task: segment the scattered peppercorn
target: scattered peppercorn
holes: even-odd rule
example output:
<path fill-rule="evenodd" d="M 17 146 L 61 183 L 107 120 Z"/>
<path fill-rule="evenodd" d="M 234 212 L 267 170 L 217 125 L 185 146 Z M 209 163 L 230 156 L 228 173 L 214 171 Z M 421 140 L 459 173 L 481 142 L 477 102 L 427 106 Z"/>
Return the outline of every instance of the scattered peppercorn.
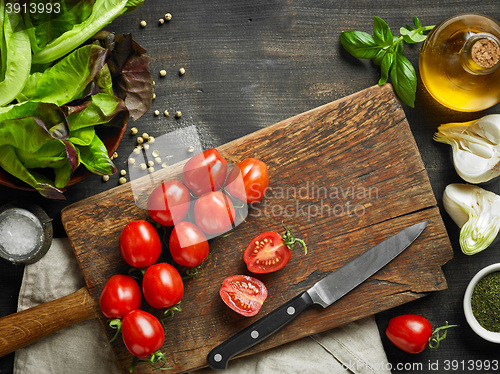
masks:
<path fill-rule="evenodd" d="M 160 25 L 164 24 L 165 20 L 161 18 L 158 20 L 158 21 Z"/>
<path fill-rule="evenodd" d="M 165 109 L 164 114 L 166 117 L 170 117 L 170 115 L 167 109 L 166 111 Z"/>
<path fill-rule="evenodd" d="M 185 68 L 181 67 L 179 70 L 179 75 L 181 75 L 181 76 L 185 74 Z"/>
<path fill-rule="evenodd" d="M 142 137 L 143 136 L 139 136 L 137 139 L 137 143 L 140 144 L 142 144 L 144 140 Z"/>
<path fill-rule="evenodd" d="M 155 116 L 158 116 L 160 114 L 159 110 L 155 110 L 154 113 Z"/>
<path fill-rule="evenodd" d="M 109 181 L 109 175 L 103 175 L 102 178 L 103 181 L 105 182 Z"/>
<path fill-rule="evenodd" d="M 112 156 L 113 160 L 114 159 L 118 157 L 118 153 L 116 152 L 114 152 Z"/>
<path fill-rule="evenodd" d="M 166 70 L 162 69 L 161 71 L 160 69 L 160 75 L 161 77 L 165 77 L 166 75 Z"/>
<path fill-rule="evenodd" d="M 126 183 L 126 178 L 124 177 L 120 177 L 119 179 L 119 183 L 122 184 Z"/>
<path fill-rule="evenodd" d="M 136 127 L 132 127 L 130 130 L 130 134 L 132 135 L 136 135 L 138 133 L 138 129 Z"/>
<path fill-rule="evenodd" d="M 147 24 L 145 20 L 143 20 L 140 22 L 140 26 L 144 28 L 144 26 L 145 28 Z"/>
<path fill-rule="evenodd" d="M 153 173 L 155 169 L 153 168 L 155 167 L 149 167 L 148 170 L 149 173 Z"/>
<path fill-rule="evenodd" d="M 153 100 L 156 99 L 156 95 L 154 92 L 152 95 Z"/>
<path fill-rule="evenodd" d="M 181 111 L 176 111 L 175 114 L 175 118 L 180 118 L 182 115 Z"/>
<path fill-rule="evenodd" d="M 166 13 L 164 17 L 166 21 L 170 21 L 172 19 L 172 15 L 170 13 Z"/>
<path fill-rule="evenodd" d="M 149 144 L 150 143 L 154 143 L 155 142 L 155 138 L 153 136 L 149 136 L 147 140 Z"/>
<path fill-rule="evenodd" d="M 126 174 L 126 170 L 122 169 L 120 172 L 120 175 L 125 176 Z"/>

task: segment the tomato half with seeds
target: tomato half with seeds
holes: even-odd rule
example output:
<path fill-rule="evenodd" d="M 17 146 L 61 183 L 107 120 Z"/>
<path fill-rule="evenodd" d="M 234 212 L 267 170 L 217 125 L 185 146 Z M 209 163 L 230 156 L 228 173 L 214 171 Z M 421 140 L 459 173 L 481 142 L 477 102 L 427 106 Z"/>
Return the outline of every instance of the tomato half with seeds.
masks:
<path fill-rule="evenodd" d="M 244 275 L 236 275 L 225 278 L 219 292 L 221 297 L 225 304 L 229 306 L 233 310 L 242 315 L 248 317 L 256 315 L 260 310 L 268 294 L 267 289 L 263 282 L 255 278 Z"/>
<path fill-rule="evenodd" d="M 142 285 L 143 295 L 146 300 L 153 308 L 160 309 L 170 308 L 180 302 L 184 292 L 184 287 L 182 279 L 176 268 L 167 263 L 160 263 L 149 266 L 143 276 Z"/>
<path fill-rule="evenodd" d="M 264 196 L 269 185 L 269 178 L 266 164 L 258 159 L 252 158 L 248 158 L 238 163 L 229 173 L 226 185 L 227 192 L 231 195 L 250 204 L 261 200 Z"/>
<path fill-rule="evenodd" d="M 291 249 L 294 249 L 297 243 L 303 246 L 305 253 L 307 253 L 307 247 L 304 241 L 295 237 L 291 231 L 285 227 L 285 234 L 282 236 L 278 233 L 274 231 L 267 231 L 260 234 L 251 240 L 244 252 L 243 259 L 247 266 L 248 270 L 254 273 L 270 273 L 282 269 L 289 261 L 291 257 Z"/>
<path fill-rule="evenodd" d="M 140 309 L 142 296 L 140 288 L 135 279 L 131 276 L 119 274 L 116 274 L 108 279 L 101 292 L 100 297 L 100 308 L 102 312 L 107 318 L 114 319 L 122 319 L 129 311 Z"/>
<path fill-rule="evenodd" d="M 157 318 L 150 313 L 140 310 L 135 310 L 130 312 L 123 318 L 122 331 L 122 337 L 125 345 L 131 354 L 139 358 L 144 358 L 149 357 L 161 348 L 164 342 L 165 336 L 164 328 Z"/>
<path fill-rule="evenodd" d="M 224 184 L 227 174 L 227 162 L 219 153 L 216 149 L 212 148 L 204 151 L 194 156 L 188 160 L 183 169 L 183 179 L 186 186 L 195 194 L 199 196 L 211 191 L 219 191 Z"/>
<path fill-rule="evenodd" d="M 191 222 L 184 221 L 177 224 L 170 235 L 169 242 L 169 250 L 175 262 L 180 265 L 188 267 L 195 267 L 200 265 L 207 257 L 209 253 L 209 245 L 205 235 L 201 229 Z"/>
<path fill-rule="evenodd" d="M 150 223 L 144 220 L 136 220 L 128 223 L 121 232 L 119 239 L 119 247 L 122 258 L 131 266 L 139 268 L 149 266 L 157 261 L 161 253 L 161 241 L 157 231 Z"/>
<path fill-rule="evenodd" d="M 156 187 L 148 198 L 147 207 L 150 217 L 155 221 L 165 226 L 173 226 L 184 219 L 189 211 L 191 198 L 187 187 L 177 180 L 172 180 L 170 181 L 163 182 L 158 186 Z"/>

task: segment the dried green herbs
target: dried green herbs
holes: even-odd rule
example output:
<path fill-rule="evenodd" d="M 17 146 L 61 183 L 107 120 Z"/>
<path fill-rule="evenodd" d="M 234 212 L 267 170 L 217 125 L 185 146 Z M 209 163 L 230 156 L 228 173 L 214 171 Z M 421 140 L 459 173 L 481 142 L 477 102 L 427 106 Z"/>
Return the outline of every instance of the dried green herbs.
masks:
<path fill-rule="evenodd" d="M 481 326 L 490 331 L 495 332 L 500 332 L 500 270 L 487 275 L 478 282 L 473 291 L 471 301 L 472 310 L 475 317 Z"/>

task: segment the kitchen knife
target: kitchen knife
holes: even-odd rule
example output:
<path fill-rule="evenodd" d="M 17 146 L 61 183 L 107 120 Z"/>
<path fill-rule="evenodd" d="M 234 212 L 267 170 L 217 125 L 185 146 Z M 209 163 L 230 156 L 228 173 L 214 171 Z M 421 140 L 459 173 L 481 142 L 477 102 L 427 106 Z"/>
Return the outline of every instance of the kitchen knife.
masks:
<path fill-rule="evenodd" d="M 226 369 L 229 359 L 262 341 L 283 327 L 290 322 L 303 311 L 314 304 L 318 304 L 325 308 L 329 306 L 352 290 L 391 261 L 410 245 L 421 233 L 427 225 L 429 221 L 424 221 L 409 227 L 388 238 L 376 245 L 319 281 L 311 288 L 287 302 L 254 323 L 233 336 L 209 352 L 207 359 L 208 365 L 213 369 Z"/>

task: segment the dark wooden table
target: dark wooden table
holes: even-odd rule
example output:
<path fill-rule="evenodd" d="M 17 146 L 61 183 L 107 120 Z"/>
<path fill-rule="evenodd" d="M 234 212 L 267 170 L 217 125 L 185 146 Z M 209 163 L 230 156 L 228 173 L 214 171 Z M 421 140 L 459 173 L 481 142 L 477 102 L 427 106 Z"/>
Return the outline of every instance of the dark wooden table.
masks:
<path fill-rule="evenodd" d="M 141 8 L 121 17 L 105 29 L 125 33 L 132 32 L 134 37 L 148 52 L 155 81 L 156 98 L 150 111 L 139 120 L 128 125 L 155 136 L 192 124 L 198 127 L 205 148 L 219 145 L 284 119 L 376 84 L 379 78 L 379 69 L 370 62 L 353 59 L 341 46 L 339 41 L 341 30 L 357 29 L 372 33 L 373 15 L 382 17 L 395 33 L 417 15 L 425 25 L 435 24 L 453 15 L 466 12 L 477 12 L 500 20 L 500 9 L 496 0 L 403 1 L 321 0 L 239 2 L 226 0 L 207 2 L 203 0 L 165 2 L 147 0 Z M 462 113 L 449 110 L 436 103 L 425 90 L 419 78 L 415 108 L 403 106 L 425 165 L 455 252 L 455 257 L 444 267 L 449 289 L 376 315 L 377 322 L 386 352 L 394 372 L 422 373 L 451 372 L 459 373 L 488 372 L 478 367 L 487 360 L 499 359 L 499 346 L 482 341 L 470 330 L 463 315 L 462 300 L 468 282 L 482 267 L 498 261 L 498 244 L 472 257 L 462 254 L 458 244 L 459 230 L 442 208 L 441 197 L 446 184 L 461 181 L 453 169 L 449 147 L 433 141 L 432 136 L 440 123 L 475 119 L 485 114 L 498 112 L 498 105 L 482 113 Z M 426 316 L 435 327 L 448 322 L 461 326 L 450 331 L 447 338 L 436 351 L 427 350 L 418 355 L 409 355 L 394 347 L 385 336 L 385 329 L 390 318 L 403 313 L 416 313 Z M 40 205 L 54 219 L 55 236 L 65 236 L 59 217 L 62 207 L 118 185 L 118 175 L 113 175 L 107 183 L 94 175 L 67 189 L 65 202 L 46 200 L 34 192 L 21 191 L 0 186 L 0 205 L 18 199 L 28 199 Z M 23 268 L 0 260 L 0 316 L 15 313 Z M 119 155 L 115 162 L 119 169 L 124 167 L 136 140 L 127 133 L 118 150 Z M 419 44 L 406 47 L 405 54 L 418 69 Z M 14 354 L 0 358 L 0 373 L 11 373 Z M 163 110 L 182 111 L 182 118 L 164 117 Z M 169 11 L 173 20 L 162 25 L 157 23 Z M 492 182 L 487 189 L 500 194 L 500 186 Z M 186 74 L 180 77 L 178 70 L 185 67 Z M 148 22 L 145 28 L 140 27 L 140 20 Z M 163 68 L 167 73 L 164 78 L 159 73 Z M 159 117 L 152 114 L 155 109 L 160 111 Z"/>

